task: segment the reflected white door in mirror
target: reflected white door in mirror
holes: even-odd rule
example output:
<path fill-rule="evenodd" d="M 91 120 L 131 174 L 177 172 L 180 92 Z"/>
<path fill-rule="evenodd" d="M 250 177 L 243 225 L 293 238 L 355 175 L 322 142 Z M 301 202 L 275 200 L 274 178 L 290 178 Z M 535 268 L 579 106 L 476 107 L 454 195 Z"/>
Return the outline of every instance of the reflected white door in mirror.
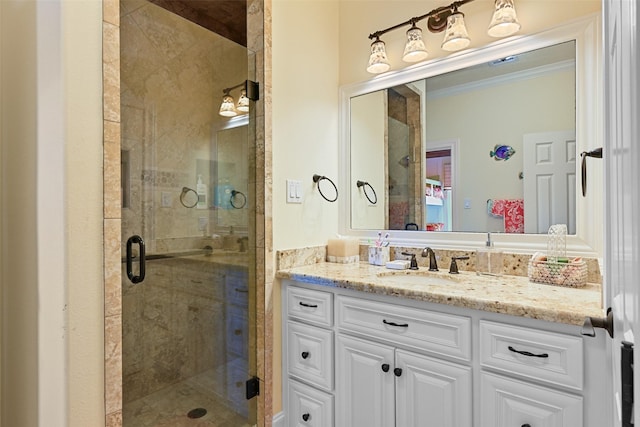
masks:
<path fill-rule="evenodd" d="M 602 111 L 598 101 L 602 83 L 599 71 L 600 33 L 599 16 L 590 16 L 542 33 L 510 39 L 364 82 L 341 87 L 341 168 L 345 195 L 340 206 L 340 233 L 369 239 L 379 230 L 390 230 L 393 244 L 409 246 L 431 246 L 443 248 L 474 248 L 482 244 L 484 231 L 494 233 L 496 245 L 509 252 L 530 253 L 546 249 L 546 230 L 552 224 L 568 224 L 567 251 L 574 256 L 602 257 L 603 227 L 602 162 L 591 162 L 588 181 L 596 184 L 584 198 L 579 191 L 577 154 L 601 146 Z M 490 209 L 492 201 L 510 201 L 522 209 L 520 226 L 507 227 L 504 217 Z M 360 179 L 375 187 L 380 202 L 369 204 L 355 183 Z M 559 138 L 558 142 L 539 139 L 550 134 Z M 555 165 L 552 173 L 544 167 Z"/>

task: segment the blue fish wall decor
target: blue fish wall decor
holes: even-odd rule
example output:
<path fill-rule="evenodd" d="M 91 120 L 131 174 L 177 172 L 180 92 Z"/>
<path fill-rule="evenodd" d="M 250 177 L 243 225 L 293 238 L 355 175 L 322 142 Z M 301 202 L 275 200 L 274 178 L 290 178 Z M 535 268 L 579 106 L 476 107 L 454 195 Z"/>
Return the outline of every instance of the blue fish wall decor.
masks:
<path fill-rule="evenodd" d="M 503 160 L 505 161 L 510 159 L 515 153 L 515 150 L 511 146 L 496 144 L 494 149 L 490 151 L 490 157 L 493 157 L 496 161 Z"/>

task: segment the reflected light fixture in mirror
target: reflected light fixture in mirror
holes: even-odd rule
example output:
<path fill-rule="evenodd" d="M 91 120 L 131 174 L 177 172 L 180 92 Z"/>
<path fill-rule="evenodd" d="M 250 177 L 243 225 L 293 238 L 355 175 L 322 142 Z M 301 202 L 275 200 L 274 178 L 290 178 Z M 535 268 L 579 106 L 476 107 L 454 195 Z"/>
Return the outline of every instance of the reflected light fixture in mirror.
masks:
<path fill-rule="evenodd" d="M 495 10 L 488 29 L 488 35 L 492 37 L 506 37 L 511 35 L 520 30 L 521 26 L 517 19 L 516 13 L 513 0 L 495 0 Z"/>
<path fill-rule="evenodd" d="M 223 97 L 223 100 L 219 111 L 219 115 L 226 117 L 233 117 L 237 115 L 237 113 L 235 110 L 234 100 L 232 96 L 227 91 Z"/>
<path fill-rule="evenodd" d="M 237 110 L 245 113 L 250 111 L 249 110 L 249 99 L 246 94 L 246 90 L 243 89 L 239 98 L 237 105 Z"/>
<path fill-rule="evenodd" d="M 238 112 L 245 113 L 249 112 L 249 99 L 246 93 L 246 89 L 242 90 L 237 104 L 235 104 L 235 100 L 231 95 L 231 91 L 246 86 L 247 82 L 243 82 L 239 84 L 228 88 L 223 89 L 223 100 L 219 111 L 219 115 L 225 117 L 233 117 L 238 115 Z"/>
<path fill-rule="evenodd" d="M 467 48 L 471 42 L 465 25 L 464 14 L 458 11 L 458 7 L 475 0 L 458 0 L 448 5 L 434 9 L 427 13 L 382 30 L 375 31 L 367 37 L 372 41 L 367 71 L 374 74 L 378 74 L 388 71 L 391 67 L 386 54 L 385 45 L 380 37 L 389 32 L 407 26 L 411 26 L 407 32 L 407 39 L 402 59 L 406 62 L 417 62 L 425 60 L 428 56 L 427 50 L 422 37 L 422 30 L 416 25 L 419 21 L 427 19 L 427 28 L 433 33 L 445 32 L 441 49 L 451 52 Z M 495 0 L 495 8 L 492 20 L 488 30 L 489 35 L 495 37 L 505 37 L 513 34 L 520 29 L 520 25 L 516 17 L 514 4 L 513 0 Z"/>

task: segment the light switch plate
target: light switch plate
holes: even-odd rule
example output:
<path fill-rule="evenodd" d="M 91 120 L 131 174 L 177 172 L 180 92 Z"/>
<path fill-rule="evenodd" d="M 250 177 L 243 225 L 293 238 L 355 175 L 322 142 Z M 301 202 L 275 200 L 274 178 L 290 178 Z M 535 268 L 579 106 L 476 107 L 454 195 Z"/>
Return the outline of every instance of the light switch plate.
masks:
<path fill-rule="evenodd" d="M 287 180 L 286 199 L 287 203 L 302 203 L 303 194 L 302 187 L 302 181 L 296 180 Z"/>

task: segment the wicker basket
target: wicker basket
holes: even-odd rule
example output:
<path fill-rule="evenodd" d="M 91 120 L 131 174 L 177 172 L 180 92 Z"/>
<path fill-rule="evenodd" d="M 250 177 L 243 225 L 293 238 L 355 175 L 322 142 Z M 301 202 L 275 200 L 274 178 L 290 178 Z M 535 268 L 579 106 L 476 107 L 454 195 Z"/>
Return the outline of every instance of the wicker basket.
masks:
<path fill-rule="evenodd" d="M 538 283 L 569 287 L 581 287 L 586 285 L 588 274 L 587 266 L 584 261 L 567 263 L 561 263 L 549 261 L 537 260 L 531 259 L 528 265 L 528 276 L 530 281 Z"/>

